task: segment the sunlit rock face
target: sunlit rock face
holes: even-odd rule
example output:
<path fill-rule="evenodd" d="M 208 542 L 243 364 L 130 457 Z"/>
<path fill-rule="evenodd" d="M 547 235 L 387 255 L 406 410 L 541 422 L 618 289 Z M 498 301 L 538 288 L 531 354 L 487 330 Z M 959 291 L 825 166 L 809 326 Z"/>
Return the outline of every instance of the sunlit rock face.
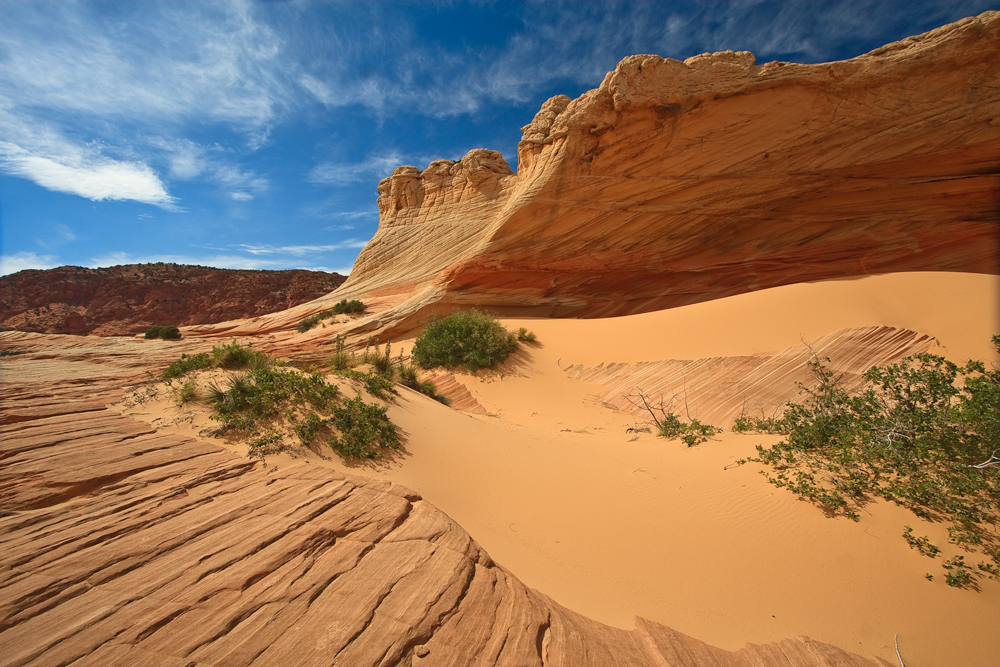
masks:
<path fill-rule="evenodd" d="M 548 100 L 523 132 L 515 175 L 499 153 L 477 148 L 458 162 L 438 160 L 423 170 L 402 166 L 379 184 L 380 225 L 339 294 L 371 294 L 397 304 L 377 322 L 382 329 L 405 330 L 430 314 L 473 303 L 502 312 L 583 317 L 618 315 L 677 306 L 800 281 L 910 270 L 1000 271 L 997 227 L 1000 175 L 1000 12 L 987 12 L 845 61 L 812 65 L 773 62 L 758 65 L 750 52 L 702 54 L 682 62 L 651 55 L 628 56 L 596 88 L 573 100 L 561 95 Z"/>

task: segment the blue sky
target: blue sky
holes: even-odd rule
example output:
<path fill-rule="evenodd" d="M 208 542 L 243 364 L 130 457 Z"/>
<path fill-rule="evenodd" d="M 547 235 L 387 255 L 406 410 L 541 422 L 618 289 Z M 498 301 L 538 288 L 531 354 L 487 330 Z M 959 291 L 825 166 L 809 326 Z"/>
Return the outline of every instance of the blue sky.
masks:
<path fill-rule="evenodd" d="M 514 169 L 520 131 L 547 97 L 561 93 L 574 97 L 595 86 L 626 54 L 651 53 L 681 59 L 710 50 L 752 50 L 759 61 L 819 62 L 844 58 L 1000 5 L 979 0 L 875 1 L 505 2 L 128 1 L 0 0 L 0 273 L 70 264 L 89 266 L 165 261 L 231 268 L 308 268 L 346 273 L 377 227 L 376 184 L 400 163 L 424 167 L 435 158 L 457 159 L 477 146 L 500 150 Z"/>

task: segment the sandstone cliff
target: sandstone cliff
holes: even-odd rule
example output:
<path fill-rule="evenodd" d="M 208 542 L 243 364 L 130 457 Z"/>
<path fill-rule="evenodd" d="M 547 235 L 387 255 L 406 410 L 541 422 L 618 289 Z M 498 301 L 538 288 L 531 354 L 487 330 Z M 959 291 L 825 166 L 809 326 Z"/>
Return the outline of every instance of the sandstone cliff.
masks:
<path fill-rule="evenodd" d="M 474 304 L 507 314 L 588 317 L 618 315 L 667 308 L 794 282 L 912 270 L 1000 273 L 997 194 L 1000 184 L 1000 12 L 987 12 L 845 61 L 811 65 L 776 62 L 758 64 L 750 52 L 702 54 L 681 62 L 652 55 L 628 56 L 595 88 L 573 101 L 562 95 L 548 100 L 523 132 L 515 174 L 497 151 L 475 149 L 458 162 L 437 160 L 425 169 L 401 166 L 379 185 L 380 229 L 360 255 L 348 281 L 334 296 L 381 300 L 387 311 L 369 318 L 358 328 L 397 334 L 418 325 L 429 313 Z M 326 299 L 304 307 L 276 329 L 328 304 Z"/>
<path fill-rule="evenodd" d="M 234 270 L 159 263 L 155 264 L 126 265 L 94 269 L 66 266 L 45 270 L 26 270 L 0 277 L 0 325 L 12 329 L 45 333 L 116 335 L 138 333 L 155 324 L 195 325 L 255 316 L 286 309 L 329 293 L 345 281 L 345 276 L 305 270 L 273 271 Z"/>

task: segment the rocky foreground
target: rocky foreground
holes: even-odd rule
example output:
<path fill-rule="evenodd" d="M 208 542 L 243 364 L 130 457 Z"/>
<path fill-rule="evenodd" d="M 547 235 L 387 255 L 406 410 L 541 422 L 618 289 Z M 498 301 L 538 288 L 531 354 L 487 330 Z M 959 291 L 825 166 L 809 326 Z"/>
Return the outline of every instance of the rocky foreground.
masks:
<path fill-rule="evenodd" d="M 104 407 L 121 395 L 121 381 L 139 381 L 145 367 L 177 353 L 177 347 L 143 345 L 143 341 L 110 341 L 93 349 L 72 338 L 0 333 L 4 349 L 21 352 L 4 359 L 0 465 L 0 640 L 0 665 L 279 665 L 581 665 L 857 667 L 888 664 L 801 637 L 730 653 L 640 618 L 633 632 L 610 627 L 574 613 L 524 585 L 489 557 L 460 526 L 408 488 L 312 466 L 266 467 L 199 440 L 163 433 Z"/>
<path fill-rule="evenodd" d="M 220 322 L 280 311 L 323 296 L 339 287 L 347 278 L 338 274 L 302 270 L 270 271 L 221 269 L 164 263 L 114 266 L 94 269 L 72 266 L 43 270 L 26 270 L 0 277 L 0 327 L 42 333 L 117 335 L 141 333 L 152 325 L 171 325 L 180 326 Z"/>

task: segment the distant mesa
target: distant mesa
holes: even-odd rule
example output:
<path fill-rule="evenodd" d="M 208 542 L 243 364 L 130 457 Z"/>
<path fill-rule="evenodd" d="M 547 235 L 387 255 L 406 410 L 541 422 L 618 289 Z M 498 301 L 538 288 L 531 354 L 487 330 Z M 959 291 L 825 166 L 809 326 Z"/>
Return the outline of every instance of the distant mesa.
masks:
<path fill-rule="evenodd" d="M 778 62 L 758 64 L 750 52 L 704 54 L 680 61 L 649 55 L 628 56 L 594 89 L 573 100 L 561 95 L 548 100 L 522 132 L 516 174 L 498 152 L 476 148 L 459 161 L 437 160 L 424 169 L 402 166 L 378 184 L 379 230 L 360 255 L 338 298 L 375 296 L 392 306 L 367 325 L 392 335 L 414 328 L 430 314 L 472 304 L 504 314 L 585 317 L 615 316 L 673 307 L 796 282 L 902 271 L 952 271 L 1000 273 L 997 194 L 1000 186 L 1000 12 L 990 11 L 845 61 L 808 65 Z"/>
<path fill-rule="evenodd" d="M 274 271 L 221 269 L 165 263 L 125 265 L 95 269 L 67 266 L 44 270 L 26 270 L 0 277 L 0 326 L 8 329 L 44 333 L 122 335 L 140 333 L 153 324 L 191 325 L 216 323 L 280 311 L 317 298 L 339 287 L 347 279 L 339 274 L 300 270 Z"/>

